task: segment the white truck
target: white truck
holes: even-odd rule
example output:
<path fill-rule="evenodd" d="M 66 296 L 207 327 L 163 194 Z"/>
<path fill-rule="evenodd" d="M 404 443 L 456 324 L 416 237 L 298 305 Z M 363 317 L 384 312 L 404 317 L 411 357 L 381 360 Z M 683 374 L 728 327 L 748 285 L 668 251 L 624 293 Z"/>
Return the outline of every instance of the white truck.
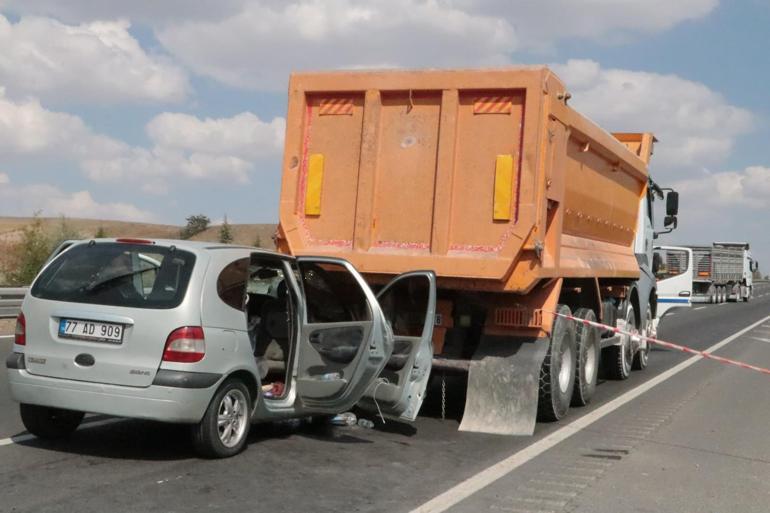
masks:
<path fill-rule="evenodd" d="M 749 242 L 715 242 L 710 246 L 695 246 L 667 247 L 673 250 L 690 250 L 692 257 L 692 270 L 691 274 L 692 292 L 691 301 L 695 303 L 722 303 L 728 301 L 750 301 L 753 291 L 753 274 L 758 268 L 758 262 L 752 258 Z"/>

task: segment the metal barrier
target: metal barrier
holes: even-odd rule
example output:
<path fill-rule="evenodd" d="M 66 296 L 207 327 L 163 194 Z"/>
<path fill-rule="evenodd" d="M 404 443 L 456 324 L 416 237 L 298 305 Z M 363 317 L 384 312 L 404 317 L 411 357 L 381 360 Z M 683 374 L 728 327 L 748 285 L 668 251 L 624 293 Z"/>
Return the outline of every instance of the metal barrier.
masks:
<path fill-rule="evenodd" d="M 15 318 L 19 313 L 24 297 L 28 290 L 26 287 L 0 287 L 0 318 Z"/>

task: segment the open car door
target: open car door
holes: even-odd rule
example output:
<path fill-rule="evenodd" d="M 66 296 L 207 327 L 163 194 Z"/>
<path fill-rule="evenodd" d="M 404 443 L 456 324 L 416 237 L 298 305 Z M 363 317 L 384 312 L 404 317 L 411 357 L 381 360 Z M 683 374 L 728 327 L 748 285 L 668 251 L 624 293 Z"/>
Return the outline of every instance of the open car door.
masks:
<path fill-rule="evenodd" d="M 432 338 L 435 319 L 436 299 L 436 275 L 430 271 L 418 271 L 403 274 L 398 276 L 379 292 L 377 299 L 394 341 L 393 350 L 379 377 L 372 383 L 359 404 L 363 408 L 373 412 L 413 421 L 416 417 L 424 399 L 431 368 L 433 355 Z"/>
<path fill-rule="evenodd" d="M 393 349 L 393 340 L 382 320 L 383 315 L 372 291 L 351 264 L 341 259 L 321 257 L 297 257 L 295 271 L 301 290 L 302 299 L 299 312 L 300 326 L 295 368 L 297 397 L 300 403 L 297 410 L 306 413 L 338 413 L 349 409 L 357 403 L 382 370 Z"/>

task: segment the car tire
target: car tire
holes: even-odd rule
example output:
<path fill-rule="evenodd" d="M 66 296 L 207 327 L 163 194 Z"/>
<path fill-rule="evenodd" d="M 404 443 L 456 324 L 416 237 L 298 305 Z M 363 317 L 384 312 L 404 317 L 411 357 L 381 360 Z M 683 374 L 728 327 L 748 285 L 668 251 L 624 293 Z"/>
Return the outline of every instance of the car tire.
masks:
<path fill-rule="evenodd" d="M 568 412 L 573 393 L 575 382 L 576 352 L 576 337 L 575 322 L 557 315 L 554 321 L 547 354 L 540 370 L 538 410 L 538 420 L 545 421 L 556 421 L 564 417 Z M 565 305 L 560 305 L 557 310 L 559 314 L 570 315 L 570 309 Z"/>
<path fill-rule="evenodd" d="M 80 424 L 84 416 L 84 412 L 75 411 L 43 406 L 22 403 L 20 406 L 20 415 L 23 423 L 28 432 L 42 439 L 54 440 L 66 438 L 72 434 Z"/>
<path fill-rule="evenodd" d="M 244 449 L 250 428 L 251 398 L 247 386 L 241 381 L 237 379 L 228 379 L 220 387 L 212 399 L 201 421 L 192 427 L 192 440 L 196 451 L 200 456 L 208 458 L 224 458 L 236 455 Z"/>
<path fill-rule="evenodd" d="M 651 344 L 649 341 L 645 341 L 645 347 L 638 350 L 634 356 L 632 367 L 633 370 L 643 370 L 647 368 L 651 349 Z M 652 305 L 647 304 L 647 311 L 644 324 L 642 326 L 640 331 L 642 335 L 649 336 L 650 328 L 652 325 Z"/>
<path fill-rule="evenodd" d="M 576 321 L 575 325 L 576 333 L 576 369 L 575 384 L 571 404 L 575 406 L 584 406 L 589 403 L 595 391 L 598 379 L 598 372 L 601 352 L 599 328 Z M 573 315 L 579 319 L 596 322 L 596 316 L 592 309 L 580 308 Z"/>
<path fill-rule="evenodd" d="M 631 337 L 622 334 L 621 344 L 608 347 L 603 351 L 602 357 L 602 365 L 608 377 L 615 380 L 626 380 L 630 375 L 633 359 L 633 349 Z M 636 326 L 636 314 L 632 304 L 629 303 L 626 308 L 625 323 L 624 331 L 633 331 Z"/>

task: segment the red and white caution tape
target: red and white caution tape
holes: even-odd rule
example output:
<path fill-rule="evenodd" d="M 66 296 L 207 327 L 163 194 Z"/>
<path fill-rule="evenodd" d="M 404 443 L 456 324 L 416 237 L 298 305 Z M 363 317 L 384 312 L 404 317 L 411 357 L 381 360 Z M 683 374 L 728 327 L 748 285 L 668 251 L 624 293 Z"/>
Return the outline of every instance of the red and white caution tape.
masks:
<path fill-rule="evenodd" d="M 770 369 L 759 367 L 735 360 L 718 356 L 711 353 L 697 350 L 692 348 L 646 336 L 638 332 L 631 332 L 625 331 L 619 328 L 584 319 L 578 318 L 570 315 L 566 315 L 555 312 L 549 312 L 556 316 L 567 319 L 604 330 L 642 340 L 664 347 L 699 356 L 708 359 L 750 370 L 770 375 Z"/>

